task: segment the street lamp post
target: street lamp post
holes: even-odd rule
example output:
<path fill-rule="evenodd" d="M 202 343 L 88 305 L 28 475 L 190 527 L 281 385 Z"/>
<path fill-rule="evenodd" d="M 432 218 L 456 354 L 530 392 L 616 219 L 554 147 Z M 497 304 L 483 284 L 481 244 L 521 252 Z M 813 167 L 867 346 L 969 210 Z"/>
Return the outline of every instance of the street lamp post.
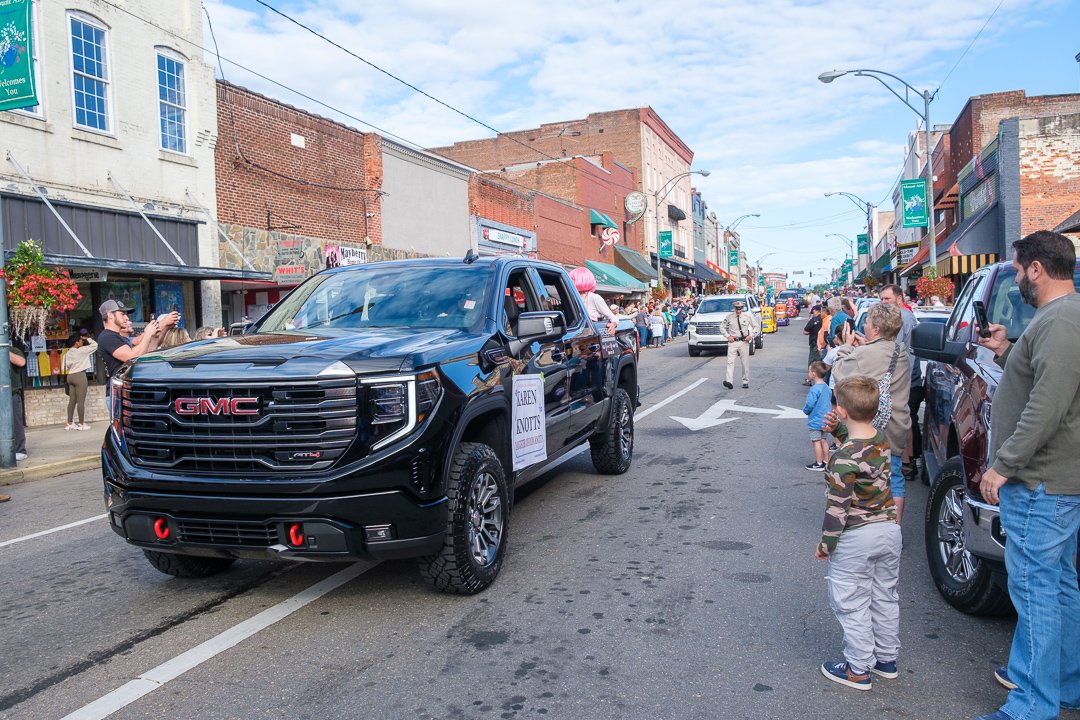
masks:
<path fill-rule="evenodd" d="M 660 213 L 660 204 L 675 187 L 674 183 L 683 178 L 696 174 L 706 177 L 710 175 L 710 170 L 697 170 L 682 173 L 673 177 L 658 190 L 654 194 L 654 210 L 656 241 L 657 269 L 657 289 L 663 287 L 662 276 L 662 265 L 659 223 Z"/>
<path fill-rule="evenodd" d="M 839 233 L 828 233 L 825 237 L 831 237 L 835 236 L 844 240 L 848 243 L 849 255 L 854 265 L 854 260 L 855 256 L 854 251 L 854 241 L 847 236 Z M 853 267 L 849 269 L 848 279 L 854 282 L 854 276 Z"/>
<path fill-rule="evenodd" d="M 856 205 L 861 210 L 865 209 L 868 247 L 872 242 L 871 233 L 871 221 L 874 204 L 852 193 L 841 191 L 829 192 L 824 193 L 825 197 L 829 197 L 838 195 L 845 197 Z"/>
<path fill-rule="evenodd" d="M 753 217 L 760 217 L 759 213 L 749 213 L 738 217 L 731 223 L 725 227 L 725 244 L 724 242 L 725 258 L 724 265 L 728 268 L 729 276 L 731 271 L 730 254 L 728 243 L 728 237 L 737 238 L 739 237 L 735 231 L 738 225 L 745 219 Z"/>
<path fill-rule="evenodd" d="M 934 202 L 930 113 L 930 103 L 937 94 L 926 91 L 919 91 L 902 79 L 888 72 L 869 69 L 858 69 L 856 70 L 824 72 L 818 76 L 819 81 L 826 84 L 846 74 L 871 77 L 879 82 L 910 109 L 923 119 L 925 138 L 925 172 L 927 180 L 928 224 L 929 250 L 931 266 L 936 267 L 937 255 Z M 903 97 L 880 76 L 889 77 L 903 85 L 906 90 Z M 921 112 L 907 99 L 910 92 L 923 98 L 923 108 Z"/>

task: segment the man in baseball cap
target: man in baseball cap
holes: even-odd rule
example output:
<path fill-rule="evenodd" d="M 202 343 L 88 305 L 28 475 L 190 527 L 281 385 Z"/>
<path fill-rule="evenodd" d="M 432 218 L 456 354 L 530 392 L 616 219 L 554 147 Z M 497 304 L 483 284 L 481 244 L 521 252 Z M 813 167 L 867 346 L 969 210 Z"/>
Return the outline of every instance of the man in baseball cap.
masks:
<path fill-rule="evenodd" d="M 106 367 L 107 375 L 111 378 L 124 363 L 140 356 L 156 347 L 156 338 L 162 328 L 157 319 L 152 319 L 146 326 L 143 333 L 136 343 L 127 338 L 122 332 L 129 321 L 128 314 L 134 309 L 125 306 L 115 299 L 108 299 L 98 307 L 104 327 L 97 340 Z M 111 409 L 110 397 L 111 383 L 106 383 L 106 406 Z"/>

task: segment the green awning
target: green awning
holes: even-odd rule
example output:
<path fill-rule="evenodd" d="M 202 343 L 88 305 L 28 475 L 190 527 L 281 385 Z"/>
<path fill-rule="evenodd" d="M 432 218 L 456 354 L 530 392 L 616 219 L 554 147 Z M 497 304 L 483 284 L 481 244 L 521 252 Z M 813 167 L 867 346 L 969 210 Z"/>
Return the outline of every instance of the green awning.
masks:
<path fill-rule="evenodd" d="M 613 265 L 597 261 L 586 260 L 585 265 L 596 277 L 599 291 L 617 293 L 633 293 L 645 290 L 645 284 L 637 280 L 622 270 Z"/>
<path fill-rule="evenodd" d="M 610 227 L 615 228 L 617 226 L 611 218 L 605 214 L 599 212 L 594 209 L 590 209 L 590 224 L 595 225 L 601 225 L 605 227 Z"/>
<path fill-rule="evenodd" d="M 635 250 L 619 245 L 614 245 L 617 259 L 625 263 L 625 268 L 621 268 L 627 271 L 633 276 L 641 280 L 654 280 L 657 276 L 656 268 L 648 260 Z"/>
<path fill-rule="evenodd" d="M 876 275 L 883 273 L 889 269 L 891 258 L 891 253 L 886 252 L 871 264 L 869 271 L 871 274 Z"/>

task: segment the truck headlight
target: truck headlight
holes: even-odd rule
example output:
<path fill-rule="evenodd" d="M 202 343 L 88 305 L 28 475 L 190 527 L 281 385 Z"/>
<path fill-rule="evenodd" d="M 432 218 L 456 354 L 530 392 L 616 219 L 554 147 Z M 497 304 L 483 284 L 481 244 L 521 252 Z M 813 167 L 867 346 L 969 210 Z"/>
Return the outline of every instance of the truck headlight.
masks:
<path fill-rule="evenodd" d="M 367 387 L 367 420 L 373 432 L 372 450 L 386 445 L 412 432 L 435 408 L 441 393 L 441 387 L 436 371 L 426 371 L 418 374 L 361 379 L 361 384 Z"/>

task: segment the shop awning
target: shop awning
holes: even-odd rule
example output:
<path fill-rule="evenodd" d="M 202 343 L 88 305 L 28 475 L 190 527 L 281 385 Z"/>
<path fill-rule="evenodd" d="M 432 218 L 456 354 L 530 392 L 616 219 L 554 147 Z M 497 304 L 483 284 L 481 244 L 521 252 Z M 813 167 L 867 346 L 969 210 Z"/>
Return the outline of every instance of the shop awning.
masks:
<path fill-rule="evenodd" d="M 1063 222 L 1054 228 L 1055 232 L 1064 233 L 1073 233 L 1080 232 L 1080 210 L 1079 210 Z"/>
<path fill-rule="evenodd" d="M 596 261 L 586 260 L 585 264 L 588 269 L 592 271 L 597 281 L 599 292 L 622 293 L 627 294 L 645 291 L 646 285 L 612 264 Z"/>
<path fill-rule="evenodd" d="M 93 257 L 46 254 L 44 260 L 47 265 L 66 267 L 93 268 L 126 273 L 183 278 L 215 280 L 247 280 L 255 282 L 273 282 L 273 274 L 268 272 L 185 265 L 177 265 Z M 13 251 L 7 251 L 7 255 L 11 255 Z"/>
<path fill-rule="evenodd" d="M 892 257 L 891 253 L 886 252 L 871 264 L 869 271 L 872 275 L 876 275 L 881 274 L 889 270 L 890 266 L 890 262 Z"/>
<path fill-rule="evenodd" d="M 686 219 L 687 217 L 685 212 L 674 204 L 668 204 L 668 216 L 672 221 L 678 222 Z"/>
<path fill-rule="evenodd" d="M 996 254 L 1002 250 L 999 218 L 998 203 L 994 202 L 974 215 L 966 219 L 949 234 L 947 250 L 950 256 Z"/>
<path fill-rule="evenodd" d="M 979 254 L 975 255 L 950 255 L 937 263 L 937 272 L 940 277 L 955 275 L 966 275 L 974 272 L 984 266 L 997 261 L 997 254 Z"/>
<path fill-rule="evenodd" d="M 610 227 L 614 228 L 617 227 L 613 220 L 609 216 L 594 209 L 590 209 L 590 225 L 600 225 L 604 227 Z"/>
<path fill-rule="evenodd" d="M 625 270 L 640 280 L 648 281 L 656 278 L 656 268 L 648 260 L 635 250 L 619 245 L 614 245 L 617 259 L 623 261 L 626 265 Z"/>
<path fill-rule="evenodd" d="M 727 280 L 717 272 L 710 268 L 704 263 L 697 262 L 695 264 L 697 279 L 704 282 L 723 282 Z"/>

